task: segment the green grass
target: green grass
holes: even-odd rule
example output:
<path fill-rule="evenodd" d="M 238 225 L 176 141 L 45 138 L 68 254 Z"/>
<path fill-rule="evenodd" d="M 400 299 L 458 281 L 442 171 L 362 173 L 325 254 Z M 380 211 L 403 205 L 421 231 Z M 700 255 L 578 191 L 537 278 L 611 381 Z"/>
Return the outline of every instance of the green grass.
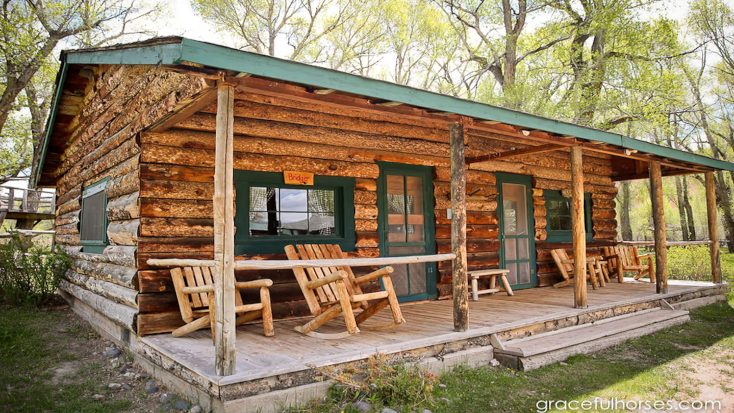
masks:
<path fill-rule="evenodd" d="M 707 384 L 718 386 L 728 393 L 734 393 L 734 342 L 734 293 L 728 293 L 728 301 L 690 311 L 691 322 L 681 326 L 672 327 L 638 339 L 634 339 L 592 355 L 573 356 L 562 365 L 558 363 L 529 372 L 520 372 L 505 368 L 460 368 L 441 376 L 439 382 L 445 386 L 436 386 L 432 395 L 435 402 L 422 405 L 435 412 L 538 412 L 538 400 L 592 401 L 597 397 L 608 400 L 614 398 L 621 400 L 693 400 L 700 396 L 700 386 L 704 382 L 691 376 L 704 365 L 719 370 L 718 380 Z M 356 411 L 344 398 L 332 396 L 327 402 L 309 407 L 310 411 L 323 412 L 342 411 L 349 412 Z M 734 265 L 734 256 L 728 254 L 726 265 Z"/>
<path fill-rule="evenodd" d="M 69 316 L 62 313 L 25 307 L 0 306 L 0 382 L 0 410 L 7 412 L 107 412 L 130 411 L 133 403 L 128 400 L 115 400 L 107 399 L 99 401 L 89 399 L 92 394 L 105 394 L 105 390 L 99 388 L 105 379 L 99 363 L 82 360 L 71 350 L 84 345 L 92 333 L 90 328 L 75 326 L 65 329 Z M 77 366 L 72 374 L 57 378 L 57 369 L 73 363 Z"/>

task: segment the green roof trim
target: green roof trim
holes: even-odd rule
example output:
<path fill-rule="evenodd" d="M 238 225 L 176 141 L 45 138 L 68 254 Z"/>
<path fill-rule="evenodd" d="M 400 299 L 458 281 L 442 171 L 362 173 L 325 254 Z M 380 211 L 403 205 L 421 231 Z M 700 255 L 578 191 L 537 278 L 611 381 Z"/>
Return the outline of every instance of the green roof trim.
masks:
<path fill-rule="evenodd" d="M 696 164 L 716 169 L 734 171 L 734 163 L 715 159 L 627 137 L 622 135 L 529 114 L 383 81 L 254 53 L 185 38 L 166 38 L 131 44 L 104 48 L 62 52 L 62 73 L 69 64 L 175 65 L 187 62 L 279 80 L 370 97 L 387 101 L 394 101 L 428 109 L 481 119 L 495 121 L 525 128 L 597 141 L 662 157 Z M 59 97 L 58 90 L 49 125 L 53 125 Z M 48 125 L 41 166 L 44 160 L 51 129 Z M 56 88 L 63 89 L 63 77 Z"/>

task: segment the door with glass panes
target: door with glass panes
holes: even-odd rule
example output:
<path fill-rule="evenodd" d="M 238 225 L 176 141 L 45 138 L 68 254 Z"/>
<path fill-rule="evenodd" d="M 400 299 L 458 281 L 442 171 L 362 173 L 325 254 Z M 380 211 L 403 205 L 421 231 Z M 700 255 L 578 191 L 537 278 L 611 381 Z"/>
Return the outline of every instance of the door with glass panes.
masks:
<path fill-rule="evenodd" d="M 498 212 L 500 235 L 500 267 L 510 270 L 507 277 L 513 289 L 529 288 L 537 285 L 534 238 L 534 225 L 532 207 L 532 178 L 528 176 L 497 173 L 498 199 Z"/>
<path fill-rule="evenodd" d="M 435 254 L 435 243 L 432 185 L 432 169 L 427 167 L 387 163 L 380 163 L 380 176 L 378 182 L 378 195 L 380 246 L 381 256 L 405 256 Z M 436 263 L 419 263 L 412 264 L 393 265 L 394 270 L 391 279 L 400 301 L 413 301 L 437 297 L 436 282 Z"/>

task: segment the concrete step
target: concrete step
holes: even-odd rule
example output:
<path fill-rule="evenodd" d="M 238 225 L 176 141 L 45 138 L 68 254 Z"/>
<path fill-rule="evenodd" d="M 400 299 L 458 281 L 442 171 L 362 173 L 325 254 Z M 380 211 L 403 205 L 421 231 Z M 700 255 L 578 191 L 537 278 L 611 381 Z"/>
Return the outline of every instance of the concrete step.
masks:
<path fill-rule="evenodd" d="M 531 370 L 563 360 L 575 354 L 588 354 L 623 342 L 629 339 L 647 335 L 664 328 L 685 323 L 690 319 L 687 311 L 654 308 L 630 314 L 609 318 L 586 324 L 565 328 L 520 339 L 510 340 L 501 344 L 502 348 L 495 348 L 495 356 L 502 364 L 515 369 L 524 370 Z"/>

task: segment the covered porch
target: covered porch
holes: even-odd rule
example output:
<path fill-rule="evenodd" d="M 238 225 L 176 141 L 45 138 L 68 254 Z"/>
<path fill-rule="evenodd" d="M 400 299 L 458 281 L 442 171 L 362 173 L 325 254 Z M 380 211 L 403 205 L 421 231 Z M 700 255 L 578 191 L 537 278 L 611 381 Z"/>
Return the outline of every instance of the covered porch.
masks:
<path fill-rule="evenodd" d="M 177 377 L 227 404 L 238 400 L 240 408 L 257 407 L 266 397 L 271 403 L 277 403 L 280 397 L 299 397 L 285 390 L 299 386 L 309 386 L 316 396 L 330 385 L 324 372 L 334 372 L 378 354 L 406 362 L 434 363 L 433 370 L 438 371 L 459 363 L 471 365 L 487 364 L 496 354 L 500 343 L 511 345 L 513 340 L 576 326 L 590 325 L 617 317 L 628 317 L 652 311 L 686 313 L 682 311 L 670 311 L 671 306 L 682 310 L 719 301 L 728 290 L 728 285 L 703 282 L 670 281 L 668 294 L 655 294 L 655 284 L 627 279 L 622 283 L 610 283 L 604 288 L 588 292 L 589 307 L 577 310 L 570 306 L 574 292 L 572 288 L 558 289 L 547 288 L 518 290 L 513 297 L 500 293 L 469 302 L 469 331 L 455 332 L 452 327 L 452 303 L 448 300 L 421 302 L 403 306 L 403 312 L 407 323 L 389 332 L 365 331 L 345 339 L 327 342 L 300 334 L 293 329 L 302 320 L 288 320 L 275 322 L 276 337 L 263 337 L 260 324 L 241 326 L 236 329 L 238 355 L 234 375 L 218 376 L 214 367 L 215 353 L 210 330 L 201 330 L 183 338 L 175 338 L 167 334 L 141 337 L 138 344 L 144 354 L 153 359 L 165 370 L 174 372 Z M 344 331 L 343 321 L 335 321 L 328 326 L 335 331 Z M 251 404 L 241 404 L 244 397 L 252 398 Z M 386 313 L 378 318 L 390 317 Z M 629 337 L 621 336 L 622 341 Z"/>

